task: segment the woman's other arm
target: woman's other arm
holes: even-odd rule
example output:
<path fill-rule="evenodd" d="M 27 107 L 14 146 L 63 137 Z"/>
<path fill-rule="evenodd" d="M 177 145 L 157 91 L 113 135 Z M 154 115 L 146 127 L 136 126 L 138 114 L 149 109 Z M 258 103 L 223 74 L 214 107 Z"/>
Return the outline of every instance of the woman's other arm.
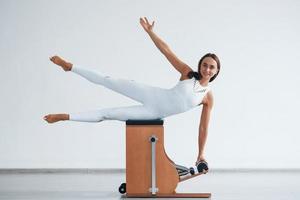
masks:
<path fill-rule="evenodd" d="M 204 156 L 205 158 L 204 150 L 207 138 L 208 132 L 209 123 L 211 112 L 213 105 L 213 97 L 211 92 L 208 92 L 203 102 L 203 106 L 201 115 L 200 120 L 199 128 L 198 147 L 199 149 L 197 161 L 204 160 L 205 160 Z"/>
<path fill-rule="evenodd" d="M 140 18 L 140 23 L 144 29 L 148 34 L 156 46 L 172 65 L 178 72 L 185 76 L 192 70 L 188 65 L 183 62 L 176 56 L 165 42 L 159 37 L 154 33 L 153 29 L 154 25 L 154 20 L 151 25 L 150 23 L 149 23 L 146 17 L 144 18 Z"/>

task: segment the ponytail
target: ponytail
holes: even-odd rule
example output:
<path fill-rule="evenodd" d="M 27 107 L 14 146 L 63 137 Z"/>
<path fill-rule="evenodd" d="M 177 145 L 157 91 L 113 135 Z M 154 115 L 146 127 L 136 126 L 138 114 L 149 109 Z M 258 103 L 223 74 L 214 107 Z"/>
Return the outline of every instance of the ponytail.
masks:
<path fill-rule="evenodd" d="M 193 78 L 193 77 L 197 80 L 201 79 L 200 78 L 199 73 L 198 72 L 190 71 L 187 76 L 188 76 L 189 79 Z"/>

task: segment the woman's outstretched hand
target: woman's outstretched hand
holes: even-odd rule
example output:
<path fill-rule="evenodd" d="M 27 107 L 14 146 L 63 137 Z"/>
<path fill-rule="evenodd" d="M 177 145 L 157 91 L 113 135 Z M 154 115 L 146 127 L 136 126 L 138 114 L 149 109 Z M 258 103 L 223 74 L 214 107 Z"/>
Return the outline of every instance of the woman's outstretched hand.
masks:
<path fill-rule="evenodd" d="M 140 18 L 140 23 L 144 29 L 147 33 L 151 31 L 152 31 L 152 30 L 154 26 L 154 20 L 151 25 L 145 16 L 144 18 Z"/>

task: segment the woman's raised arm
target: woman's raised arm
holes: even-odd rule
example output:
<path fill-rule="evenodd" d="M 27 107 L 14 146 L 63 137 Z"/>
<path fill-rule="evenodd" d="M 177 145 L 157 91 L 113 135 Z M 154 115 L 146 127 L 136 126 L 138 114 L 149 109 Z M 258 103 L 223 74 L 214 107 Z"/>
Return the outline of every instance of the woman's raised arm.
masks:
<path fill-rule="evenodd" d="M 140 23 L 144 29 L 148 34 L 156 46 L 164 55 L 167 59 L 174 67 L 178 72 L 185 76 L 186 76 L 189 71 L 193 71 L 192 70 L 188 65 L 183 62 L 174 54 L 166 43 L 153 32 L 154 22 L 153 20 L 152 24 L 149 23 L 146 17 L 142 18 L 140 18 Z"/>

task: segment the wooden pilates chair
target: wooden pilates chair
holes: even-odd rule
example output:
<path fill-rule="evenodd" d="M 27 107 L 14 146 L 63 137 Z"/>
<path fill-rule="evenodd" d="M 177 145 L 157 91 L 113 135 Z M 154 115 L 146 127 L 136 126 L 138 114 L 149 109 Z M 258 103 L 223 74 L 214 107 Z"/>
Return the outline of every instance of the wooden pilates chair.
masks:
<path fill-rule="evenodd" d="M 176 165 L 167 155 L 164 148 L 164 137 L 163 120 L 128 120 L 126 123 L 126 183 L 122 183 L 118 191 L 126 196 L 124 197 L 130 197 L 173 198 L 207 198 L 211 197 L 211 193 L 176 193 L 176 188 L 178 183 L 202 174 L 201 172 L 194 175 L 181 176 L 180 177 Z"/>

